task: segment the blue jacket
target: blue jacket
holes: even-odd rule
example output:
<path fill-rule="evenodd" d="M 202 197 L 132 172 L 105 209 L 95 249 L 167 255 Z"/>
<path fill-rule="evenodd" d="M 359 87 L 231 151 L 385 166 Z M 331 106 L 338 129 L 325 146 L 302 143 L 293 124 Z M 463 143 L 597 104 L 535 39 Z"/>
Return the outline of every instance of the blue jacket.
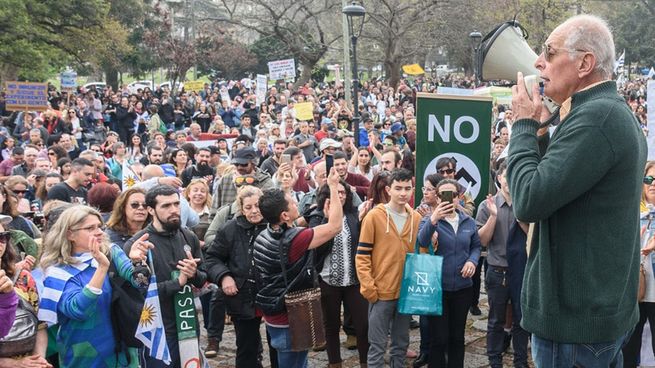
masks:
<path fill-rule="evenodd" d="M 473 286 L 472 278 L 463 278 L 461 274 L 461 270 L 467 261 L 471 261 L 477 266 L 480 255 L 481 245 L 475 222 L 471 217 L 458 210 L 459 220 L 459 224 L 457 234 L 455 234 L 451 225 L 445 220 L 441 220 L 435 225 L 432 224 L 429 216 L 425 216 L 421 221 L 419 227 L 418 240 L 420 245 L 427 247 L 435 231 L 438 233 L 438 246 L 435 254 L 443 257 L 442 278 L 442 287 L 444 291 L 455 291 Z"/>

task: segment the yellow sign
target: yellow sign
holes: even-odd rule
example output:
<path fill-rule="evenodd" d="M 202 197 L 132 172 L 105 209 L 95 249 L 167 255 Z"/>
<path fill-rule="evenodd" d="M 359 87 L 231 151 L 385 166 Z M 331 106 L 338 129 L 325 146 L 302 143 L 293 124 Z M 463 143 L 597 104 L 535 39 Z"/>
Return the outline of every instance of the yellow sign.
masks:
<path fill-rule="evenodd" d="M 184 83 L 184 87 L 185 91 L 202 91 L 204 88 L 205 82 L 201 80 L 196 80 L 198 81 L 188 81 Z"/>
<path fill-rule="evenodd" d="M 305 102 L 301 103 L 298 103 L 295 105 L 296 115 L 297 120 L 301 121 L 312 120 L 313 118 L 313 104 L 310 102 Z"/>
<path fill-rule="evenodd" d="M 406 65 L 402 66 L 403 71 L 407 74 L 412 75 L 418 75 L 423 74 L 425 73 L 421 66 L 418 64 L 412 64 L 410 65 Z"/>

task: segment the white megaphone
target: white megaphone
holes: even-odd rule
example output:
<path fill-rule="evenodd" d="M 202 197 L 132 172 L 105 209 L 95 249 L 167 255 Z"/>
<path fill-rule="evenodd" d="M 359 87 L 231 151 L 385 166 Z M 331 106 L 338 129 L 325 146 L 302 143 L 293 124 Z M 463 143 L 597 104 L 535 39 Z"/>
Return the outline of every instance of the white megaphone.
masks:
<path fill-rule="evenodd" d="M 517 72 L 522 72 L 528 94 L 532 97 L 533 84 L 538 83 L 538 77 L 539 72 L 534 66 L 538 56 L 526 42 L 527 32 L 515 19 L 501 24 L 485 36 L 482 40 L 476 56 L 476 64 L 480 80 L 507 80 L 516 83 L 517 79 Z M 543 88 L 542 87 L 542 99 L 545 105 L 552 113 L 559 106 L 547 96 L 543 96 Z"/>

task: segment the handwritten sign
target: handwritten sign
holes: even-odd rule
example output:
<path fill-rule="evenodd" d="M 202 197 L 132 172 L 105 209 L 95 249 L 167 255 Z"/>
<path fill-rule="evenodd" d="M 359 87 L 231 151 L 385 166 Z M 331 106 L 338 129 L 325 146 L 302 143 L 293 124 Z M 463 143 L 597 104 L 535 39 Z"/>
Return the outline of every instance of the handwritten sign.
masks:
<path fill-rule="evenodd" d="M 256 78 L 256 93 L 257 105 L 259 106 L 263 103 L 265 102 L 267 89 L 267 76 L 258 74 Z"/>
<path fill-rule="evenodd" d="M 302 103 L 298 103 L 295 105 L 296 115 L 297 120 L 302 121 L 308 120 L 312 120 L 313 118 L 313 104 L 310 102 L 304 102 Z"/>
<path fill-rule="evenodd" d="M 47 99 L 48 95 L 47 84 L 43 83 L 17 82 L 6 82 L 6 109 L 10 111 L 42 111 L 47 110 L 49 106 Z"/>
<path fill-rule="evenodd" d="M 291 78 L 295 78 L 296 76 L 295 59 L 286 59 L 282 60 L 268 62 L 269 74 L 271 80 L 277 80 Z"/>
<path fill-rule="evenodd" d="M 61 73 L 60 76 L 61 88 L 71 90 L 76 88 L 77 86 L 76 77 L 77 79 L 77 74 L 76 72 L 71 70 L 67 70 L 67 71 Z"/>
<path fill-rule="evenodd" d="M 185 91 L 197 91 L 195 92 L 201 91 L 205 88 L 204 87 L 205 82 L 201 80 L 196 80 L 198 81 L 189 81 L 185 82 L 184 87 Z"/>

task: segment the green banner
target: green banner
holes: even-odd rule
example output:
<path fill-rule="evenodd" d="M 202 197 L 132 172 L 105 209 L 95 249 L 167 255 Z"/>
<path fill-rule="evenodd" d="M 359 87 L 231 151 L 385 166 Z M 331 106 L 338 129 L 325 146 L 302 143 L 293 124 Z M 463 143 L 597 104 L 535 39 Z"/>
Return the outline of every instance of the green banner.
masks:
<path fill-rule="evenodd" d="M 194 338 L 192 339 L 197 339 L 196 326 L 196 317 L 194 297 L 191 286 L 187 283 L 183 287 L 181 291 L 174 295 L 174 299 L 178 339 L 179 341 Z M 180 273 L 179 271 L 172 271 L 172 279 L 177 280 Z"/>
<path fill-rule="evenodd" d="M 489 177 L 491 142 L 492 97 L 478 96 L 452 96 L 423 93 L 418 93 L 417 98 L 416 185 L 416 203 L 420 203 L 424 178 L 428 175 L 436 172 L 436 164 L 439 159 L 445 157 L 453 158 L 457 161 L 455 178 L 470 194 L 477 206 L 486 197 L 489 187 Z"/>

